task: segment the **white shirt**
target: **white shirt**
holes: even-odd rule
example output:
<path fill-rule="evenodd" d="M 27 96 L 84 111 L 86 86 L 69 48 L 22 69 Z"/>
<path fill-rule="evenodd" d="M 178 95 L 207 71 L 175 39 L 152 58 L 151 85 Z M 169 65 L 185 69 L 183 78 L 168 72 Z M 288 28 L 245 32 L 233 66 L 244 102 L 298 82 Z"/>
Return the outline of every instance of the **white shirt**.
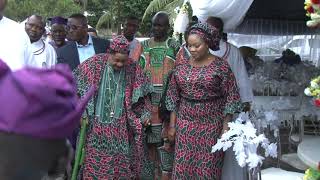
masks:
<path fill-rule="evenodd" d="M 253 100 L 253 95 L 252 86 L 248 76 L 246 68 L 244 62 L 244 60 L 238 48 L 231 44 L 222 40 L 221 40 L 219 45 L 220 49 L 221 50 L 215 51 L 210 50 L 210 53 L 224 59 L 226 59 L 231 69 L 235 76 L 236 81 L 239 88 L 240 97 L 242 102 L 252 102 Z"/>
<path fill-rule="evenodd" d="M 0 21 L 0 59 L 2 59 L 13 71 L 21 68 L 25 66 L 36 66 L 31 49 L 30 45 L 31 45 L 29 38 L 24 30 L 19 25 L 19 24 L 5 17 L 3 17 Z"/>
<path fill-rule="evenodd" d="M 80 63 L 82 63 L 89 58 L 90 58 L 96 54 L 95 51 L 93 43 L 92 38 L 89 34 L 88 36 L 88 43 L 85 45 L 78 44 L 77 42 L 76 42 L 79 58 Z"/>
<path fill-rule="evenodd" d="M 54 48 L 48 43 L 41 39 L 31 44 L 31 47 L 37 67 L 44 67 L 48 68 L 56 64 L 57 60 L 57 56 Z"/>

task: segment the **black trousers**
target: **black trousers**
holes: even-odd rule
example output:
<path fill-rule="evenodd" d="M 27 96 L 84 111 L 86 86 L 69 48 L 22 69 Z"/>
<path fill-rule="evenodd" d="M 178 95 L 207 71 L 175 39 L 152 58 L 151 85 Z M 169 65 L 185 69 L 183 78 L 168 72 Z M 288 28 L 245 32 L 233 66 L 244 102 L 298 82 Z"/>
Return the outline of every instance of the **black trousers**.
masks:
<path fill-rule="evenodd" d="M 40 139 L 36 138 L 0 132 L 0 180 L 41 180 L 41 178 L 50 172 L 56 166 L 57 160 L 67 154 L 67 149 L 65 139 L 51 140 Z"/>

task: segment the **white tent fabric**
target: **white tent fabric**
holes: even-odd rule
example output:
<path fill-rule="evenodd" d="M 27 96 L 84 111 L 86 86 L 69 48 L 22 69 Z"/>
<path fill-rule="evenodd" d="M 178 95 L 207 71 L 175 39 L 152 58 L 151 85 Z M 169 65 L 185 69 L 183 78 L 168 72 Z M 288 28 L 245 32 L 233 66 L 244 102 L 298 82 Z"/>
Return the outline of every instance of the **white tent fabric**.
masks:
<path fill-rule="evenodd" d="M 271 61 L 282 56 L 282 52 L 286 49 L 290 49 L 301 56 L 302 61 L 309 61 L 318 68 L 320 65 L 320 35 L 278 35 L 249 35 L 232 33 L 228 33 L 228 41 L 238 47 L 245 46 L 251 47 L 257 49 L 256 55 L 265 61 Z"/>
<path fill-rule="evenodd" d="M 200 21 L 204 21 L 206 20 L 208 16 L 212 16 L 219 17 L 224 21 L 224 28 L 227 32 L 228 31 L 235 29 L 242 21 L 246 13 L 251 5 L 253 1 L 254 0 L 190 0 L 190 3 L 192 7 L 193 11 L 193 15 L 196 15 Z"/>

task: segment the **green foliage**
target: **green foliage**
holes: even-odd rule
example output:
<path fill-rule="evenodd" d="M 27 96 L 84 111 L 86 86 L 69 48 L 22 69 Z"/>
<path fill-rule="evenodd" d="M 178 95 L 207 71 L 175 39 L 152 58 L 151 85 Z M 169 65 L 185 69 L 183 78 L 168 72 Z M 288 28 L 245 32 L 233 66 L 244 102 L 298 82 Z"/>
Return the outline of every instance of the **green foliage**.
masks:
<path fill-rule="evenodd" d="M 113 16 L 112 15 L 110 12 L 107 12 L 101 16 L 98 21 L 96 27 L 98 29 L 108 29 L 113 28 L 111 24 Z"/>
<path fill-rule="evenodd" d="M 73 2 L 73 0 L 8 0 L 8 5 L 6 8 L 6 16 L 17 21 L 22 21 L 26 19 L 29 15 L 35 14 L 40 15 L 46 18 L 54 16 L 62 16 L 67 17 L 73 13 L 75 13 L 82 12 L 82 8 L 78 5 Z"/>
<path fill-rule="evenodd" d="M 110 7 L 112 3 L 112 0 L 87 0 L 86 10 L 90 15 L 87 17 L 90 25 L 94 27 L 96 26 L 98 22 L 100 17 L 105 14 L 105 12 L 109 11 Z"/>
<path fill-rule="evenodd" d="M 150 32 L 151 24 L 151 19 L 154 14 L 159 11 L 167 11 L 170 16 L 170 23 L 173 24 L 172 20 L 175 18 L 176 14 L 174 13 L 174 9 L 181 6 L 184 0 L 8 0 L 8 5 L 6 9 L 6 16 L 17 21 L 22 21 L 32 14 L 37 14 L 45 17 L 60 16 L 68 17 L 70 15 L 74 13 L 83 13 L 85 9 L 89 13 L 88 20 L 90 25 L 99 29 L 111 28 L 113 32 L 120 31 L 121 22 L 122 24 L 126 16 L 130 15 L 134 15 L 140 18 L 143 17 L 140 29 L 140 34 L 145 35 Z"/>
<path fill-rule="evenodd" d="M 310 168 L 306 170 L 305 174 L 303 179 L 306 180 L 320 180 L 320 171 L 312 168 Z"/>
<path fill-rule="evenodd" d="M 146 24 L 147 22 L 147 28 L 145 29 L 150 29 L 151 27 L 151 20 L 154 15 L 155 14 L 160 11 L 164 11 L 168 13 L 169 15 L 170 23 L 172 27 L 174 23 L 174 19 L 175 19 L 177 14 L 175 11 L 175 10 L 178 6 L 180 8 L 183 4 L 184 0 L 153 0 L 149 5 L 145 11 L 143 17 L 143 23 Z"/>
<path fill-rule="evenodd" d="M 151 0 L 111 0 L 108 9 L 106 9 L 104 15 L 99 18 L 97 25 L 97 29 L 101 29 L 112 28 L 114 33 L 115 32 L 120 32 L 120 27 L 123 22 L 124 24 L 125 17 L 129 16 L 130 15 L 134 15 L 139 18 L 141 18 L 142 17 L 145 10 L 149 4 Z M 146 29 L 145 24 L 141 24 L 141 29 Z"/>
<path fill-rule="evenodd" d="M 152 1 L 151 1 L 149 5 L 145 11 L 143 16 L 143 20 L 144 20 L 148 17 L 149 17 L 159 11 L 164 10 L 166 6 L 172 2 L 177 1 L 175 0 L 154 0 Z"/>
<path fill-rule="evenodd" d="M 126 3 L 124 9 L 126 9 L 124 13 L 124 17 L 125 17 L 132 14 L 141 19 L 142 21 L 142 15 L 143 17 L 144 13 L 148 6 L 151 0 L 140 0 L 140 2 L 133 0 L 128 0 L 129 2 L 130 3 Z M 143 22 L 141 23 L 139 32 L 143 35 L 144 35 L 147 33 L 149 33 L 151 25 L 151 20 L 148 22 Z"/>

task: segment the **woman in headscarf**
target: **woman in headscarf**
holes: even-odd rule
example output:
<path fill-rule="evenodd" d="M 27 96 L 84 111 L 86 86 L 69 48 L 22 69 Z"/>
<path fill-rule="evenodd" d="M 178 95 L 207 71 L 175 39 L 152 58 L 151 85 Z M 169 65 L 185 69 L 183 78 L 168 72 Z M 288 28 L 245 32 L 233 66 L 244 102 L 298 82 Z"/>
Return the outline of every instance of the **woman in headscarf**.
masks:
<path fill-rule="evenodd" d="M 152 86 L 146 78 L 139 66 L 134 63 L 129 57 L 129 43 L 124 36 L 116 36 L 113 40 L 107 53 L 95 55 L 78 66 L 74 73 L 77 79 L 78 85 L 78 91 L 80 95 L 88 89 L 92 85 L 97 86 L 98 90 L 92 101 L 89 102 L 87 112 L 89 119 L 85 143 L 85 155 L 84 162 L 82 166 L 83 179 L 124 179 L 139 178 L 142 173 L 142 169 L 146 162 L 143 143 L 144 135 L 144 126 L 149 122 L 151 105 L 150 104 L 149 96 L 152 90 Z"/>
<path fill-rule="evenodd" d="M 234 113 L 241 110 L 241 104 L 238 90 L 235 79 L 227 62 L 209 53 L 209 49 L 218 50 L 220 37 L 218 30 L 207 24 L 198 23 L 191 27 L 188 34 L 187 47 L 191 54 L 187 60 L 186 58 L 177 65 L 173 73 L 169 86 L 167 94 L 166 103 L 167 109 L 171 111 L 170 120 L 170 128 L 168 133 L 170 142 L 175 140 L 175 154 L 173 174 L 173 179 L 189 179 L 195 177 L 198 179 L 212 179 L 219 180 L 221 175 L 221 171 L 223 160 L 223 152 L 211 153 L 211 149 L 223 132 L 228 129 L 228 123 Z"/>

